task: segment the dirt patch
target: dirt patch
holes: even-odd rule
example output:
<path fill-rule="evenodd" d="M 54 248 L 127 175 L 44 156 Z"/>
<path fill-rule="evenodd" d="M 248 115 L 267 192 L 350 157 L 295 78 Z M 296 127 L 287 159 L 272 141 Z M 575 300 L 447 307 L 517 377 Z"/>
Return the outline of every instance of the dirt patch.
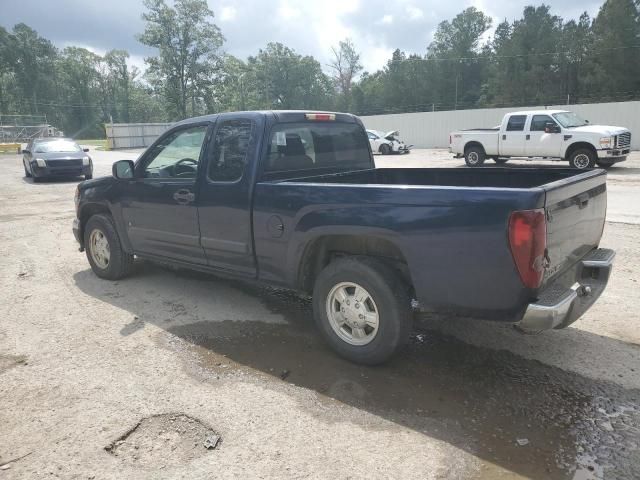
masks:
<path fill-rule="evenodd" d="M 20 365 L 27 365 L 27 357 L 23 355 L 16 356 L 12 355 L 0 355 L 0 374 L 4 373 L 10 369 Z"/>
<path fill-rule="evenodd" d="M 181 465 L 207 454 L 212 450 L 219 448 L 221 441 L 221 436 L 212 429 L 200 421 L 185 414 L 162 414 L 144 418 L 131 429 L 105 448 L 107 452 L 127 462 L 143 467 L 161 468 Z"/>

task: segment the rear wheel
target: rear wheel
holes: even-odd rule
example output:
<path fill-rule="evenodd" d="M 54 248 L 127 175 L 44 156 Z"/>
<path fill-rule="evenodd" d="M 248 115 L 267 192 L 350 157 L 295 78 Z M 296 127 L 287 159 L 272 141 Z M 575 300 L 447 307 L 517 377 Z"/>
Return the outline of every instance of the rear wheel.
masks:
<path fill-rule="evenodd" d="M 322 270 L 315 282 L 313 297 L 314 317 L 318 328 L 331 347 L 341 356 L 355 363 L 371 365 L 382 363 L 388 359 L 406 343 L 410 332 L 412 316 L 411 303 L 408 286 L 395 270 L 381 262 L 367 257 L 350 257 L 334 261 Z"/>
<path fill-rule="evenodd" d="M 569 158 L 569 162 L 572 167 L 578 169 L 589 169 L 595 167 L 596 160 L 594 152 L 588 149 L 578 149 L 572 153 Z"/>
<path fill-rule="evenodd" d="M 465 160 L 466 164 L 470 167 L 479 167 L 484 163 L 485 159 L 485 153 L 482 147 L 477 146 L 473 146 L 465 149 Z"/>
<path fill-rule="evenodd" d="M 86 225 L 84 231 L 84 242 L 87 258 L 94 273 L 99 277 L 110 280 L 116 280 L 128 276 L 132 269 L 134 257 L 123 250 L 119 237 L 112 220 L 110 216 L 102 214 L 91 216 Z"/>
<path fill-rule="evenodd" d="M 380 153 L 383 155 L 389 155 L 391 152 L 391 147 L 387 144 L 382 144 L 380 148 Z"/>

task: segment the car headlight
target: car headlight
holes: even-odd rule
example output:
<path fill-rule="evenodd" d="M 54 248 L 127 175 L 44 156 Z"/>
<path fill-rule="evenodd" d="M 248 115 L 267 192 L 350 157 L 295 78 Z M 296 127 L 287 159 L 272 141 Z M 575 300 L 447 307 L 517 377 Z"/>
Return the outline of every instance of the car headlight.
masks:
<path fill-rule="evenodd" d="M 34 159 L 38 167 L 43 167 L 43 168 L 47 166 L 46 162 L 44 159 L 40 158 L 35 158 L 37 159 Z"/>
<path fill-rule="evenodd" d="M 90 160 L 91 160 L 89 156 L 84 156 L 82 160 L 83 160 L 83 166 L 89 166 L 90 164 Z"/>
<path fill-rule="evenodd" d="M 611 148 L 613 145 L 613 138 L 609 136 L 610 137 L 604 137 L 600 138 L 599 143 L 601 148 Z"/>

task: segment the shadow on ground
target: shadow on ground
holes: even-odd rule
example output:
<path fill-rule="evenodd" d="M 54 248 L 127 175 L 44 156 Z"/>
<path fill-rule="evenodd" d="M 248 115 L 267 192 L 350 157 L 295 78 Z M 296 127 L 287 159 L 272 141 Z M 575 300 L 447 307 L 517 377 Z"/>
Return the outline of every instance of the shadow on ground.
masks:
<path fill-rule="evenodd" d="M 254 285 L 220 280 L 196 273 L 167 270 L 147 264 L 138 264 L 134 277 L 117 283 L 101 281 L 88 270 L 76 273 L 75 282 L 79 289 L 90 296 L 131 312 L 135 317 L 129 325 L 117 327 L 122 335 L 132 335 L 149 323 L 158 326 L 193 347 L 198 359 L 198 369 L 215 375 L 222 374 L 220 363 L 235 362 L 235 368 L 249 368 L 311 390 L 458 447 L 488 462 L 530 478 L 543 479 L 640 478 L 638 443 L 640 436 L 640 393 L 636 390 L 626 390 L 615 384 L 591 379 L 515 355 L 503 349 L 488 349 L 462 342 L 433 328 L 431 322 L 419 321 L 408 348 L 389 363 L 375 368 L 357 366 L 335 356 L 314 332 L 310 302 L 287 292 L 261 288 Z M 571 345 L 600 340 L 607 349 L 617 349 L 623 343 L 606 337 L 585 338 L 594 335 L 574 329 Z M 251 302 L 265 305 L 258 312 L 246 310 Z M 285 324 L 267 320 L 270 315 L 285 319 Z M 162 304 L 150 314 L 149 302 Z M 560 341 L 548 334 L 540 342 Z"/>

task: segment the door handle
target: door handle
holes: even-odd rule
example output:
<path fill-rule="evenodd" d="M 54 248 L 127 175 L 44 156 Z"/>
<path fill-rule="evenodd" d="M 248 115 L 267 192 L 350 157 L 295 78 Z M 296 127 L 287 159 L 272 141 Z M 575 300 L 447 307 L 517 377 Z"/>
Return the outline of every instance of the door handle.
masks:
<path fill-rule="evenodd" d="M 173 197 L 176 202 L 182 205 L 185 205 L 194 201 L 196 196 L 190 191 L 186 189 L 180 189 L 174 193 Z"/>
<path fill-rule="evenodd" d="M 530 140 L 530 134 L 527 134 L 526 136 L 526 140 Z"/>
<path fill-rule="evenodd" d="M 589 199 L 590 198 L 588 193 L 584 193 L 584 194 L 579 195 L 576 202 L 578 206 L 579 209 L 583 209 L 588 205 Z"/>

